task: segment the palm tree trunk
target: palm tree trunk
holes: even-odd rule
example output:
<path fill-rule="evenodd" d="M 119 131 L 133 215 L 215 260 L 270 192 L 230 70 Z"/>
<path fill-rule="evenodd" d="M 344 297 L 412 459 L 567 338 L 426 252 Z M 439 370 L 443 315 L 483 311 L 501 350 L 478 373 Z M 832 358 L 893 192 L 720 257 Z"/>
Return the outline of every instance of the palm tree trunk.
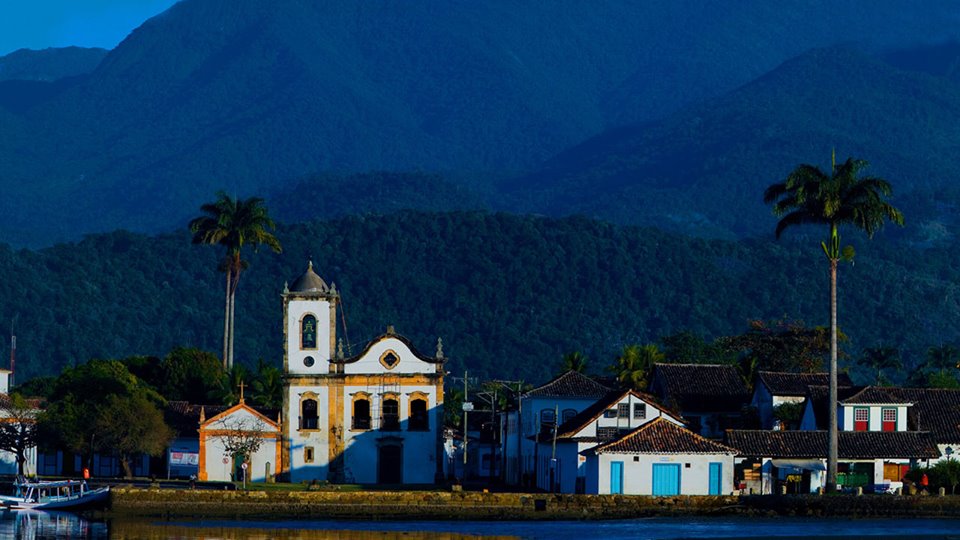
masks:
<path fill-rule="evenodd" d="M 838 439 L 837 404 L 837 308 L 837 277 L 838 259 L 830 257 L 830 272 L 831 320 L 830 329 L 831 333 L 830 352 L 829 411 L 828 442 L 828 457 L 826 491 L 830 493 L 837 491 Z"/>
<path fill-rule="evenodd" d="M 230 321 L 231 272 L 229 268 L 225 271 L 226 277 L 225 304 L 224 324 L 223 343 L 223 353 L 222 357 L 224 370 L 228 369 L 228 348 L 230 329 L 229 325 Z"/>
<path fill-rule="evenodd" d="M 235 299 L 236 279 L 240 278 L 237 274 L 233 290 L 230 295 L 229 310 L 230 310 L 229 317 L 229 338 L 228 365 L 227 369 L 232 371 L 234 364 L 234 332 L 235 324 L 234 326 L 235 312 Z"/>

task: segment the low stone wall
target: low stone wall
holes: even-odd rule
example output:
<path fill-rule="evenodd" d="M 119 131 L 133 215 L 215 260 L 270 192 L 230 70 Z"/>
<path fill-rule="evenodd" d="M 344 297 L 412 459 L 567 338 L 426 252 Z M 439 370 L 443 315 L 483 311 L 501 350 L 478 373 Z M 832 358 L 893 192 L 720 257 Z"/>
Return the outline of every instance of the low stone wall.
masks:
<path fill-rule="evenodd" d="M 111 491 L 110 513 L 116 515 L 147 516 L 268 518 L 320 518 L 396 520 L 409 519 L 466 520 L 501 519 L 603 519 L 681 515 L 700 515 L 724 511 L 738 504 L 736 497 L 655 497 L 456 492 L 294 492 L 170 490 L 122 488 Z"/>
<path fill-rule="evenodd" d="M 517 520 L 560 519 L 617 519 L 662 516 L 723 515 L 766 515 L 856 517 L 960 517 L 960 497 L 855 496 L 851 495 L 815 496 L 755 496 L 733 497 L 693 496 L 663 497 L 603 495 L 568 495 L 456 492 L 292 492 L 171 490 L 122 488 L 112 491 L 109 514 L 119 516 L 173 517 L 359 519 L 400 520 L 409 519 L 462 520 L 510 519 Z"/>

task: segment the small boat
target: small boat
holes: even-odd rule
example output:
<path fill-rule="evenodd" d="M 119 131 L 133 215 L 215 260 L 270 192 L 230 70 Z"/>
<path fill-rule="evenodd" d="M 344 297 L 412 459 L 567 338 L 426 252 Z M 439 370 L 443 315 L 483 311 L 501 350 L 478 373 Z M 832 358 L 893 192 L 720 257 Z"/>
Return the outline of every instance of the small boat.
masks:
<path fill-rule="evenodd" d="M 15 484 L 15 494 L 11 496 L 0 496 L 0 504 L 11 510 L 72 510 L 98 506 L 106 503 L 109 495 L 109 487 L 89 490 L 85 481 L 69 480 L 62 481 L 26 481 Z"/>

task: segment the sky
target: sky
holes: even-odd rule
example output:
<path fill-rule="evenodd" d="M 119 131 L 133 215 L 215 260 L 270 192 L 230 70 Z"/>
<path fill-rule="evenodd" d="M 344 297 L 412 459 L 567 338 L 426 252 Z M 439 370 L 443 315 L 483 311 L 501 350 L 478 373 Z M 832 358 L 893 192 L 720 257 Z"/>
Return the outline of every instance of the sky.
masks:
<path fill-rule="evenodd" d="M 41 49 L 51 47 L 75 46 L 113 48 L 143 22 L 174 4 L 178 0 L 0 0 L 0 55 L 5 55 L 20 48 Z"/>

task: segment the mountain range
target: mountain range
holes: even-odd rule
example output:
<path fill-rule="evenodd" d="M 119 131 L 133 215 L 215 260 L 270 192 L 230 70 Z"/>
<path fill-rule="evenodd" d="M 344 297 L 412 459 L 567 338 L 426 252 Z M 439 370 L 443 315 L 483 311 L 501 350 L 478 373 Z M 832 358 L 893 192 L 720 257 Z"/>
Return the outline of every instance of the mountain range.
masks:
<path fill-rule="evenodd" d="M 893 175 L 928 157 L 920 154 L 889 170 L 881 154 L 894 140 L 856 144 L 854 124 L 831 123 L 800 133 L 812 141 L 785 152 L 795 132 L 753 129 L 749 122 L 793 114 L 802 123 L 823 75 L 835 90 L 837 73 L 808 68 L 810 49 L 845 44 L 864 53 L 859 77 L 879 64 L 867 54 L 945 42 L 956 36 L 960 15 L 951 1 L 929 1 L 920 7 L 892 1 L 729 2 L 531 2 L 512 0 L 489 2 L 326 2 L 234 0 L 184 0 L 140 26 L 90 70 L 89 59 L 33 55 L 36 68 L 17 71 L 30 80 L 0 80 L 0 238 L 14 245 L 42 245 L 116 227 L 151 232 L 176 229 L 220 188 L 236 194 L 283 194 L 311 176 L 369 179 L 371 173 L 428 174 L 482 199 L 488 207 L 547 213 L 580 212 L 631 223 L 638 222 L 627 203 L 648 199 L 641 185 L 671 184 L 652 208 L 653 222 L 692 224 L 704 235 L 733 236 L 756 232 L 753 184 L 729 185 L 730 177 L 749 172 L 773 180 L 795 162 L 819 159 L 830 146 L 874 160 L 880 172 Z M 647 167 L 635 183 L 607 170 L 581 171 L 572 155 L 591 149 L 599 141 L 610 141 L 609 151 L 634 148 Z M 951 119 L 953 102 L 922 81 L 916 113 Z M 356 187 L 331 193 L 327 207 L 349 196 L 344 207 L 380 212 L 379 199 L 366 200 Z M 55 80 L 32 75 L 57 62 L 74 65 Z M 427 209 L 441 206 L 427 186 L 409 194 Z M 744 116 L 734 102 L 745 94 L 766 108 Z M 695 118 L 731 135 L 706 146 L 717 132 L 703 132 Z M 757 168 L 724 170 L 723 162 L 757 160 Z M 714 206 L 736 209 L 742 218 L 720 218 Z M 806 79 L 800 86 L 786 74 L 794 63 Z M 678 193 L 695 175 L 698 194 Z M 678 167 L 676 179 L 661 168 L 670 160 Z M 582 200 L 597 185 L 597 200 Z M 911 77 L 940 77 L 911 70 Z M 756 153 L 772 148 L 764 162 Z M 798 103 L 781 111 L 778 103 Z"/>

